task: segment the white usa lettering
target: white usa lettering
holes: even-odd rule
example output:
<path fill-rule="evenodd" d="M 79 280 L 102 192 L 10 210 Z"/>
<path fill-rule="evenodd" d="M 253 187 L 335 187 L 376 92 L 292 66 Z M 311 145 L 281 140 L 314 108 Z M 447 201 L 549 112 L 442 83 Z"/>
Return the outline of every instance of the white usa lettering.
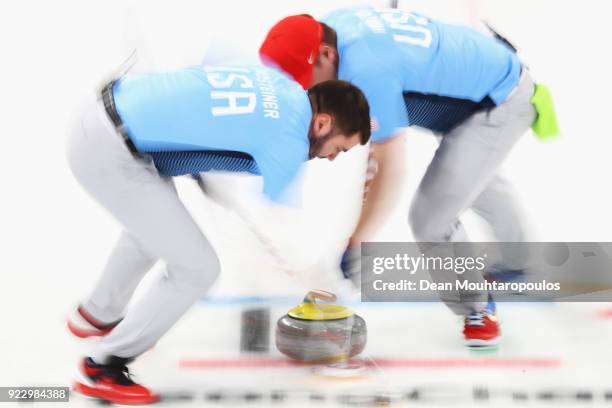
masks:
<path fill-rule="evenodd" d="M 243 91 L 226 91 L 212 90 L 210 96 L 212 100 L 225 100 L 225 106 L 212 106 L 211 111 L 213 116 L 220 116 L 249 114 L 254 112 L 257 104 L 256 93 Z M 251 71 L 245 68 L 231 67 L 206 67 L 207 79 L 211 86 L 216 89 L 227 89 L 237 85 L 242 89 L 254 89 L 254 84 L 247 74 Z"/>

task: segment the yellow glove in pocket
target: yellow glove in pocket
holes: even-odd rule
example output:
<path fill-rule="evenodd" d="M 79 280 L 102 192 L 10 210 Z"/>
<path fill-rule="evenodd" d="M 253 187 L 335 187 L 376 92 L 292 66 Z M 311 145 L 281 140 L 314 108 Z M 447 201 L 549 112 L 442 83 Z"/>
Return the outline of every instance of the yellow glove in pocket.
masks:
<path fill-rule="evenodd" d="M 537 138 L 543 141 L 549 141 L 558 138 L 560 131 L 552 96 L 547 86 L 540 84 L 535 84 L 535 92 L 531 100 L 537 112 L 538 116 L 532 125 L 532 129 Z"/>

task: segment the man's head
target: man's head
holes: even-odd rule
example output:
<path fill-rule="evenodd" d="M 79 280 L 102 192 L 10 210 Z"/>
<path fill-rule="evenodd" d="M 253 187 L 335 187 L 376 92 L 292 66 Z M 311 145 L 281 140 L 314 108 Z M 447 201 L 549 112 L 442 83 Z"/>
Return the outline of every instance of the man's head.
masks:
<path fill-rule="evenodd" d="M 260 48 L 260 56 L 263 62 L 268 65 L 276 65 L 289 74 L 306 89 L 323 81 L 337 78 L 339 59 L 336 33 L 331 27 L 317 21 L 308 15 L 302 14 L 287 17 L 281 20 L 271 28 Z"/>
<path fill-rule="evenodd" d="M 333 161 L 340 152 L 344 152 L 359 144 L 365 145 L 370 139 L 371 129 L 368 101 L 360 89 L 346 81 L 330 80 L 318 84 L 307 90 L 313 111 L 313 115 L 308 136 L 310 144 L 309 158 L 326 158 Z"/>

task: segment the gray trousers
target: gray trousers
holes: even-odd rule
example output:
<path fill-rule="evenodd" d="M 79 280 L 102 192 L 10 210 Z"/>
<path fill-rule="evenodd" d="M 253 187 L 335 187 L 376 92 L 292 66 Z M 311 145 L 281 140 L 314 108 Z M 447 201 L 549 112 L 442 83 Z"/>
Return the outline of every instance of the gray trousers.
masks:
<path fill-rule="evenodd" d="M 96 362 L 103 363 L 111 355 L 128 358 L 135 357 L 152 347 L 156 342 L 211 286 L 219 275 L 220 265 L 215 252 L 178 197 L 172 179 L 160 176 L 150 161 L 132 155 L 113 127 L 99 101 L 91 101 L 84 108 L 70 133 L 67 158 L 72 171 L 79 183 L 123 226 L 123 231 L 110 256 L 103 272 L 92 292 L 82 305 L 93 317 L 103 322 L 111 322 L 123 317 L 121 323 L 95 346 L 92 356 Z M 154 280 L 139 299 L 131 304 L 129 310 L 125 309 L 141 279 L 158 259 L 165 262 L 165 273 Z"/>
<path fill-rule="evenodd" d="M 534 84 L 528 72 L 525 68 L 517 87 L 507 100 L 492 110 L 479 112 L 441 138 L 440 144 L 418 188 L 409 212 L 409 222 L 416 240 L 420 242 L 468 242 L 469 238 L 459 219 L 460 215 L 467 209 L 472 209 L 489 223 L 498 241 L 503 242 L 521 242 L 526 240 L 524 221 L 521 215 L 522 211 L 512 186 L 497 173 L 500 166 L 520 137 L 529 129 L 536 117 L 536 112 L 531 102 L 534 91 Z M 474 311 L 480 311 L 485 307 L 486 293 L 456 293 L 444 295 L 442 299 L 457 314 L 466 315 Z M 443 276 L 433 276 L 444 272 L 430 271 L 434 280 L 446 281 L 455 277 Z M 462 245 L 459 250 L 464 253 L 447 255 L 470 255 L 469 246 Z M 483 281 L 482 276 L 468 276 L 471 281 Z M 443 245 L 434 251 L 441 251 L 450 246 Z M 445 256 L 436 252 L 434 256 Z"/>

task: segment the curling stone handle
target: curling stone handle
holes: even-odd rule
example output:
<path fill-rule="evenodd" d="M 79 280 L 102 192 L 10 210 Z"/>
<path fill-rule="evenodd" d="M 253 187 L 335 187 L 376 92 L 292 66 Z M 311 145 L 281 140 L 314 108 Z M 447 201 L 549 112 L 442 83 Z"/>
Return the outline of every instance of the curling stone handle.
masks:
<path fill-rule="evenodd" d="M 333 293 L 321 290 L 316 290 L 316 289 L 308 292 L 304 298 L 304 302 L 309 303 L 313 302 L 314 303 L 317 299 L 323 301 L 332 303 L 337 300 L 337 296 Z"/>

